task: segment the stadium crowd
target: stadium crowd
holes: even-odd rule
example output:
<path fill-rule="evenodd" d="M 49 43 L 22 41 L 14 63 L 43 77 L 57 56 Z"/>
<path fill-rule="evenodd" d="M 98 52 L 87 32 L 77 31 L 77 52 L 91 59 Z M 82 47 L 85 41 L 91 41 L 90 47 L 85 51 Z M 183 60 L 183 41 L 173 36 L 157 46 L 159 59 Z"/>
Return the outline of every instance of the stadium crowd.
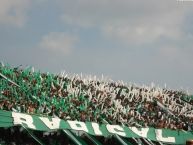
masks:
<path fill-rule="evenodd" d="M 57 75 L 49 73 L 42 73 L 39 71 L 34 71 L 34 69 L 30 67 L 24 69 L 19 67 L 13 68 L 8 65 L 0 64 L 0 109 L 11 111 L 33 114 L 38 114 L 47 115 L 60 118 L 66 120 L 70 120 L 87 121 L 101 123 L 117 124 L 129 126 L 144 127 L 166 128 L 193 131 L 193 97 L 182 91 L 175 91 L 163 88 L 152 86 L 139 86 L 132 84 L 127 84 L 120 81 L 115 82 L 111 80 L 101 79 L 94 77 L 78 75 L 74 75 L 70 76 L 64 73 Z"/>

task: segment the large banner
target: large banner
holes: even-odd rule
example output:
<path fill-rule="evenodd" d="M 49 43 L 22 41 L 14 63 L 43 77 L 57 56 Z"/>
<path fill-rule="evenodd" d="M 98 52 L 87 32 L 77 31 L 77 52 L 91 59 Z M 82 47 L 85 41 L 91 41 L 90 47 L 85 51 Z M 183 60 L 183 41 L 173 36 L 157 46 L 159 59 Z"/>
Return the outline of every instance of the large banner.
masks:
<path fill-rule="evenodd" d="M 70 129 L 80 131 L 84 131 L 88 133 L 89 134 L 96 136 L 104 136 L 106 137 L 110 135 L 116 134 L 123 137 L 130 137 L 139 138 L 144 137 L 142 138 L 147 138 L 154 141 L 159 141 L 168 143 L 173 144 L 185 144 L 186 140 L 193 139 L 193 135 L 191 132 L 181 131 L 177 131 L 166 129 L 159 129 L 148 127 L 150 128 L 143 128 L 129 127 L 117 125 L 104 124 L 100 124 L 93 122 L 89 122 L 71 121 L 69 120 L 65 121 L 58 118 L 47 117 L 34 115 L 12 112 L 8 111 L 0 110 L 0 127 L 11 127 L 17 125 L 21 125 L 30 129 L 42 131 L 53 131 L 59 129 Z"/>

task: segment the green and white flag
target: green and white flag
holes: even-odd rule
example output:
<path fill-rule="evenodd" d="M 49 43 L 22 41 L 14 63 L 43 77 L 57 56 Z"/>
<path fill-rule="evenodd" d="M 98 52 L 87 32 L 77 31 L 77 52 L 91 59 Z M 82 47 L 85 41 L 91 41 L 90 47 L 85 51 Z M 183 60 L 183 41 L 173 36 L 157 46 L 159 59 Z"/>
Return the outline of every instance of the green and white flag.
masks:
<path fill-rule="evenodd" d="M 99 124 L 94 122 L 85 122 L 66 120 L 62 120 L 58 118 L 47 117 L 35 115 L 31 115 L 22 113 L 18 113 L 9 111 L 0 110 L 0 127 L 11 127 L 13 126 L 20 125 L 30 129 L 41 131 L 54 131 L 60 129 L 67 129 L 79 131 L 84 131 L 89 134 L 91 135 L 98 136 L 102 136 L 106 137 L 112 135 L 116 135 L 124 137 L 133 138 L 145 138 L 150 140 L 155 141 L 163 142 L 173 144 L 184 144 L 188 140 L 193 139 L 193 135 L 192 132 L 182 131 L 178 131 L 167 129 L 159 129 L 148 127 L 150 128 L 143 128 L 129 127 L 118 125 L 103 124 Z"/>

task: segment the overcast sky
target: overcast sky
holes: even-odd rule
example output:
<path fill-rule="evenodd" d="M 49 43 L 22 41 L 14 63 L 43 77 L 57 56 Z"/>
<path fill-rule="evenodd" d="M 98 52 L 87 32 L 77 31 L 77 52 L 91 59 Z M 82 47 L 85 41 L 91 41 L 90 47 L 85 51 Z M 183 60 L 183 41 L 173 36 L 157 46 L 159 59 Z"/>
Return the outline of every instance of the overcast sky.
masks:
<path fill-rule="evenodd" d="M 144 84 L 149 85 L 153 82 L 162 87 L 164 87 L 165 82 L 170 89 L 183 89 L 193 93 L 193 1 L 159 0 L 64 0 L 0 0 L 0 60 L 13 66 L 34 66 L 36 70 L 47 71 L 54 73 L 59 73 L 64 70 L 70 74 L 79 73 L 101 76 L 102 74 L 114 80 L 121 80 L 128 82 L 136 83 L 140 85 Z"/>

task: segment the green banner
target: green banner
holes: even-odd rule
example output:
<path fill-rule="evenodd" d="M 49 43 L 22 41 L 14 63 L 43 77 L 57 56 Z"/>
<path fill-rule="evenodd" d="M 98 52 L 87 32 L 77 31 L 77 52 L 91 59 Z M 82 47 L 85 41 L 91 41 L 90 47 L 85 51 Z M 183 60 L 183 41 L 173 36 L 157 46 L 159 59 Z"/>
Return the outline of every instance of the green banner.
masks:
<path fill-rule="evenodd" d="M 0 127 L 11 127 L 17 125 L 22 125 L 30 129 L 42 131 L 50 131 L 60 129 L 70 129 L 80 131 L 84 131 L 88 133 L 89 134 L 97 136 L 104 136 L 106 137 L 110 135 L 116 134 L 123 137 L 130 137 L 139 138 L 144 137 L 142 138 L 147 138 L 154 141 L 159 141 L 168 143 L 173 144 L 185 144 L 186 140 L 188 140 L 193 139 L 193 135 L 191 132 L 183 131 L 178 131 L 167 129 L 159 129 L 148 127 L 150 128 L 143 128 L 129 127 L 117 125 L 104 124 L 100 124 L 93 122 L 89 122 L 71 121 L 69 120 L 65 121 L 58 118 L 47 117 L 34 115 L 12 112 L 8 111 L 0 110 Z"/>

